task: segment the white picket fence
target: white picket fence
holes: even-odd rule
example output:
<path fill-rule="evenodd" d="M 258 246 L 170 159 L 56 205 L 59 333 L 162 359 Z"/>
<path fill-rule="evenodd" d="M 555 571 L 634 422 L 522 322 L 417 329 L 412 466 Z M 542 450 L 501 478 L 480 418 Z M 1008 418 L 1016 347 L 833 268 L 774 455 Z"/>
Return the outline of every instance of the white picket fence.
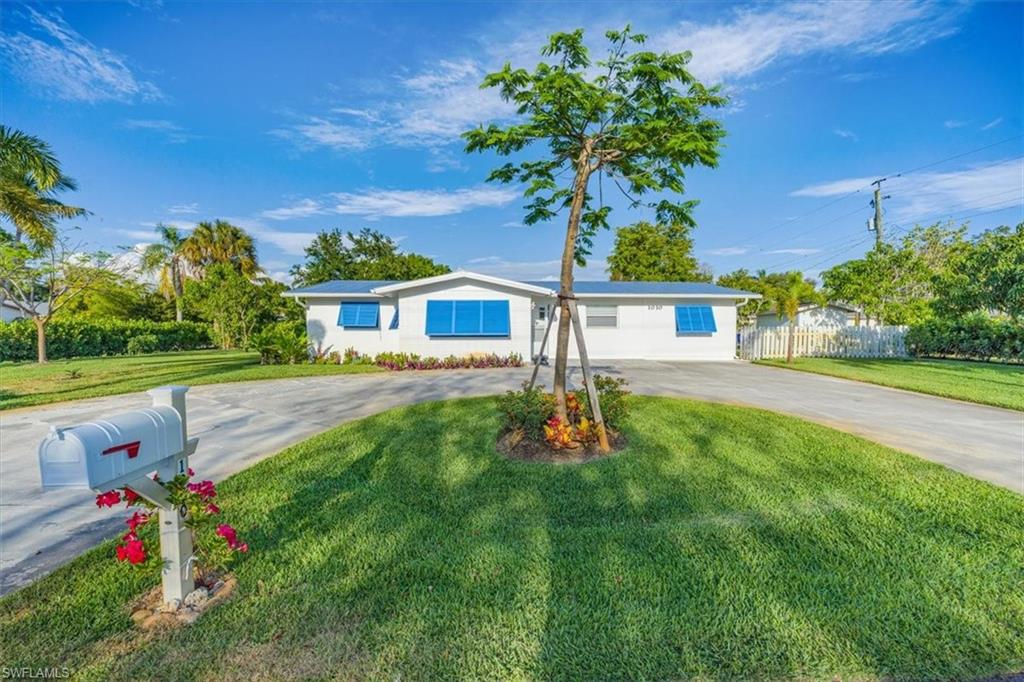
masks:
<path fill-rule="evenodd" d="M 884 357 L 907 357 L 904 341 L 907 327 L 897 326 L 876 327 L 796 328 L 793 340 L 793 354 L 798 357 L 842 357 L 861 358 Z M 751 360 L 786 357 L 789 334 L 789 328 L 759 328 L 750 327 L 739 330 L 738 357 Z"/>

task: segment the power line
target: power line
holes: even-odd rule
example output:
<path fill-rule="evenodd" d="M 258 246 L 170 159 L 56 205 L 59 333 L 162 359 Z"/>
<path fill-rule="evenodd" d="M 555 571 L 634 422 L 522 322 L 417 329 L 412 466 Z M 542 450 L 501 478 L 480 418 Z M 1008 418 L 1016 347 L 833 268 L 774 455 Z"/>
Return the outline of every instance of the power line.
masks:
<path fill-rule="evenodd" d="M 979 197 L 970 202 L 963 202 L 957 206 L 964 206 L 968 208 L 951 211 L 947 209 L 942 212 L 926 216 L 923 220 L 919 217 L 913 220 L 914 225 L 946 217 L 951 220 L 958 214 L 979 211 L 956 219 L 962 221 L 975 217 L 1013 208 L 1024 204 L 1006 204 L 1006 200 L 1000 201 L 984 206 L 970 206 L 978 200 L 1011 194 L 1024 193 L 1024 190 L 1013 189 L 1008 191 L 1002 191 Z M 831 259 L 853 247 L 845 247 L 849 242 L 849 236 L 845 236 L 840 239 L 825 243 L 819 246 L 827 246 L 838 241 L 845 243 L 838 247 L 840 251 L 829 254 L 824 260 Z M 816 254 L 806 254 L 778 262 L 769 267 L 773 270 L 787 266 Z M 894 235 L 901 232 L 908 232 L 913 226 L 902 227 L 895 223 Z M 862 243 L 868 239 L 861 239 L 856 243 Z"/>
<path fill-rule="evenodd" d="M 955 154 L 926 164 L 885 176 L 825 203 L 808 212 L 792 218 L 787 219 L 767 228 L 759 234 L 764 235 L 786 226 L 800 221 L 825 209 L 848 199 L 868 189 L 876 182 L 880 182 L 888 179 L 906 176 L 935 166 L 992 148 L 1022 138 L 1024 134 L 1019 134 L 987 145 Z"/>

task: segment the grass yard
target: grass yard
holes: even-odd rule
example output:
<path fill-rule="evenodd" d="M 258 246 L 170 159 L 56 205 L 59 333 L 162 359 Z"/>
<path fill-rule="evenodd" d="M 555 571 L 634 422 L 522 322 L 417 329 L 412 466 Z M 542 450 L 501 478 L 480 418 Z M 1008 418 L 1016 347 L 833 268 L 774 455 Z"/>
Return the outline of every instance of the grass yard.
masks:
<path fill-rule="evenodd" d="M 758 362 L 762 364 L 839 377 L 961 400 L 1024 411 L 1024 365 L 1015 365 L 947 360 L 926 360 L 815 358 L 795 358 L 793 364 L 787 365 L 784 360 L 763 360 Z"/>
<path fill-rule="evenodd" d="M 303 677 L 417 679 L 935 678 L 962 679 L 1024 669 L 1024 498 L 928 462 L 818 425 L 763 411 L 675 399 L 634 397 L 628 449 L 609 459 L 578 466 L 512 462 L 495 454 L 496 417 L 492 398 L 421 404 L 344 425 L 265 460 L 222 484 L 218 500 L 251 548 L 234 566 L 240 585 L 234 597 L 185 630 L 145 635 L 133 629 L 126 604 L 159 581 L 114 561 L 111 541 L 0 603 L 0 664 L 9 667 L 66 666 L 85 679 Z"/>
<path fill-rule="evenodd" d="M 161 385 L 175 383 L 192 385 L 253 380 L 379 371 L 377 367 L 362 365 L 260 365 L 257 352 L 208 350 L 131 356 L 55 360 L 43 365 L 28 362 L 18 363 L 0 362 L 0 410 L 78 399 L 141 391 Z"/>

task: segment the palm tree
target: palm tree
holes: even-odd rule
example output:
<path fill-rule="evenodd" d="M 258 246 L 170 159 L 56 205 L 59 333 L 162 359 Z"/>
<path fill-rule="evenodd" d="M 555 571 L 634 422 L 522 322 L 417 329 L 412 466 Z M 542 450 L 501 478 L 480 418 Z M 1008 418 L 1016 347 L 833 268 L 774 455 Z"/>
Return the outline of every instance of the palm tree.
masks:
<path fill-rule="evenodd" d="M 789 332 L 788 337 L 786 363 L 792 363 L 796 323 L 800 305 L 821 300 L 820 294 L 816 291 L 814 282 L 803 278 L 802 272 L 792 271 L 787 273 L 766 293 L 766 298 L 770 298 L 780 318 L 787 318 Z"/>
<path fill-rule="evenodd" d="M 142 255 L 141 268 L 148 273 L 159 271 L 159 290 L 166 298 L 174 300 L 177 321 L 182 321 L 183 313 L 182 304 L 186 263 L 183 253 L 187 240 L 176 227 L 160 224 L 155 228 L 160 235 L 161 241 L 147 246 Z"/>
<path fill-rule="evenodd" d="M 57 219 L 78 217 L 87 213 L 84 209 L 63 204 L 55 198 L 59 191 L 76 189 L 75 181 L 63 174 L 58 161 L 47 143 L 36 137 L 0 124 L 0 216 L 8 220 L 15 228 L 15 240 L 20 241 L 23 235 L 36 245 L 45 248 L 53 245 Z"/>
<path fill-rule="evenodd" d="M 182 254 L 197 278 L 202 279 L 204 271 L 207 266 L 219 263 L 228 263 L 234 265 L 241 274 L 251 277 L 260 272 L 257 260 L 256 248 L 252 237 L 241 228 L 222 220 L 217 220 L 212 223 L 202 222 L 197 225 L 182 247 Z"/>

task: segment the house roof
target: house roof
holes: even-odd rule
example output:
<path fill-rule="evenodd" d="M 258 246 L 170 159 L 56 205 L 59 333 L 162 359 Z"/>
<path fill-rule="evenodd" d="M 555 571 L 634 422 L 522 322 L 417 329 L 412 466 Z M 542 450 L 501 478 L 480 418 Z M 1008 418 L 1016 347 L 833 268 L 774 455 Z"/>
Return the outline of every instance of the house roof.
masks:
<path fill-rule="evenodd" d="M 805 312 L 818 309 L 831 308 L 847 312 L 862 313 L 861 309 L 852 305 L 840 302 L 832 302 L 824 304 L 817 304 L 813 303 L 800 305 L 797 312 Z M 760 313 L 758 316 L 775 316 L 778 314 L 773 310 Z"/>
<path fill-rule="evenodd" d="M 504 279 L 476 273 L 459 271 L 436 277 L 405 281 L 355 280 L 335 280 L 315 285 L 293 289 L 283 294 L 292 297 L 337 297 L 341 296 L 370 297 L 384 296 L 401 290 L 455 279 L 464 278 L 526 290 L 540 295 L 554 296 L 558 289 L 558 282 L 553 280 L 535 281 L 523 281 Z M 574 292 L 581 298 L 606 296 L 611 297 L 721 298 L 761 298 L 758 294 L 702 282 L 636 282 L 614 281 L 575 281 Z"/>
<path fill-rule="evenodd" d="M 517 281 L 478 273 L 463 271 L 456 271 L 437 276 L 389 284 L 375 288 L 374 293 L 385 295 L 398 291 L 463 279 L 467 279 L 499 286 L 527 291 L 536 294 L 549 296 L 554 294 L 551 282 L 534 283 Z"/>
<path fill-rule="evenodd" d="M 705 282 L 652 282 L 630 281 L 575 281 L 572 289 L 579 296 L 673 296 L 694 297 L 698 296 L 744 298 L 759 298 L 759 295 L 751 292 L 728 288 Z M 555 281 L 543 282 L 534 281 L 527 283 L 537 285 L 544 284 L 557 290 L 559 284 Z"/>

